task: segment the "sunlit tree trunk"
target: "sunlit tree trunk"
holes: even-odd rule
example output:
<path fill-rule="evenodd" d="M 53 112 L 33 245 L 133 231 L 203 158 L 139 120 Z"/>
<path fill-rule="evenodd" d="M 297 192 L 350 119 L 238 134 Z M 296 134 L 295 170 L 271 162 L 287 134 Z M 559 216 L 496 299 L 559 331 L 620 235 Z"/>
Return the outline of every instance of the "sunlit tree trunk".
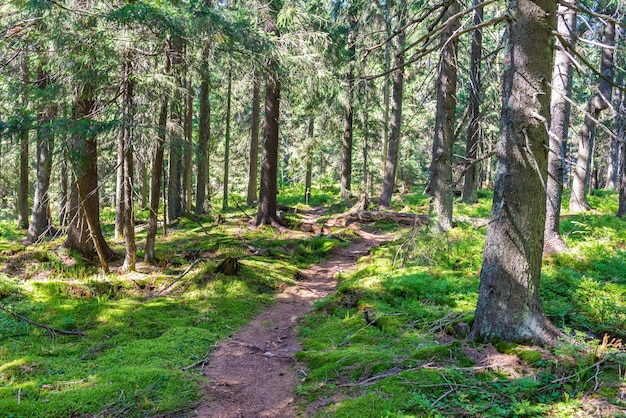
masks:
<path fill-rule="evenodd" d="M 594 146 L 594 142 L 597 119 L 602 111 L 608 108 L 611 100 L 612 91 L 614 49 L 615 23 L 611 20 L 605 20 L 604 25 L 604 30 L 602 42 L 604 46 L 601 50 L 601 59 L 600 72 L 603 76 L 598 83 L 598 92 L 589 98 L 586 106 L 584 122 L 580 132 L 577 162 L 574 174 L 569 207 L 570 212 L 581 212 L 590 209 L 587 199 L 588 185 L 591 172 L 592 153 Z"/>
<path fill-rule="evenodd" d="M 475 161 L 478 154 L 478 150 L 482 137 L 482 131 L 480 121 L 481 114 L 480 110 L 481 94 L 482 90 L 481 79 L 482 41 L 482 29 L 475 29 L 472 33 L 472 38 L 470 60 L 470 72 L 469 105 L 468 125 L 466 136 L 466 149 L 465 153 L 467 168 L 464 175 L 464 180 L 462 194 L 462 201 L 465 203 L 474 203 L 478 201 L 478 167 Z M 474 26 L 480 25 L 483 20 L 484 11 L 480 0 L 473 0 L 473 7 L 475 7 L 473 21 Z"/>
<path fill-rule="evenodd" d="M 37 134 L 37 170 L 34 200 L 26 242 L 30 243 L 37 242 L 43 236 L 51 231 L 52 225 L 49 208 L 50 204 L 50 180 L 52 169 L 52 165 L 54 145 L 54 136 L 50 124 L 56 117 L 58 108 L 56 104 L 45 104 L 43 111 L 38 115 Z M 38 88 L 43 93 L 48 86 L 50 80 L 47 73 L 40 67 L 37 84 Z"/>
<path fill-rule="evenodd" d="M 247 194 L 247 204 L 252 205 L 257 198 L 257 192 L 258 162 L 259 130 L 260 108 L 260 85 L 259 75 L 255 72 L 253 81 L 252 98 L 251 131 L 250 153 L 249 158 L 250 163 L 249 168 L 249 172 Z"/>
<path fill-rule="evenodd" d="M 500 136 L 497 147 L 497 166 L 492 209 L 487 231 L 480 278 L 479 295 L 471 336 L 481 340 L 495 339 L 544 345 L 555 343 L 560 333 L 545 316 L 539 298 L 546 202 L 544 188 L 547 172 L 548 136 L 545 123 L 549 121 L 550 90 L 547 81 L 551 79 L 553 67 L 553 50 L 551 40 L 556 21 L 556 0 L 510 0 L 507 4 L 509 16 L 516 16 L 508 22 L 506 36 L 509 44 L 506 49 L 503 85 L 503 102 L 500 126 Z"/>
<path fill-rule="evenodd" d="M 454 33 L 459 27 L 459 18 L 451 19 L 442 34 L 442 40 L 445 44 L 440 57 L 438 78 L 436 84 L 437 103 L 436 108 L 434 135 L 430 173 L 429 192 L 432 197 L 430 208 L 430 229 L 436 232 L 445 232 L 452 228 L 453 194 L 452 177 L 452 155 L 454 139 L 454 131 L 456 103 L 457 67 L 457 52 L 458 40 L 452 37 Z M 459 11 L 459 2 L 453 1 L 444 17 L 444 21 L 448 20 Z"/>
<path fill-rule="evenodd" d="M 548 177 L 546 183 L 546 213 L 544 254 L 552 254 L 566 251 L 567 247 L 560 233 L 560 221 L 564 176 L 564 160 L 570 120 L 570 103 L 569 98 L 571 97 L 573 64 L 566 49 L 561 40 L 557 38 L 556 45 L 554 68 L 552 76 L 551 116 L 548 162 Z M 576 11 L 562 3 L 558 5 L 557 30 L 560 35 L 569 45 L 573 46 L 576 39 Z"/>
<path fill-rule="evenodd" d="M 268 72 L 266 82 L 265 108 L 264 125 L 265 139 L 262 153 L 259 203 L 256 221 L 256 225 L 263 225 L 278 224 L 276 211 L 277 203 L 277 179 L 278 157 L 279 131 L 280 101 L 281 83 L 277 59 L 270 57 L 267 66 Z M 272 33 L 276 36 L 280 36 L 277 24 L 277 17 L 283 2 L 279 0 L 273 0 L 267 5 L 268 9 L 265 32 Z"/>

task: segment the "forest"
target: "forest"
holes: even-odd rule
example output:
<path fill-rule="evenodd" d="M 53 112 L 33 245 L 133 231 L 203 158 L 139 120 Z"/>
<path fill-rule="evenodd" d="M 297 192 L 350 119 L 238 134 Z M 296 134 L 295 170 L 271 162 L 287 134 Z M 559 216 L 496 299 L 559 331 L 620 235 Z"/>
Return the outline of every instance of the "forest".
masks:
<path fill-rule="evenodd" d="M 0 5 L 0 417 L 535 417 L 626 416 L 626 45 L 626 4 L 620 0 L 232 0 L 1 0 Z"/>

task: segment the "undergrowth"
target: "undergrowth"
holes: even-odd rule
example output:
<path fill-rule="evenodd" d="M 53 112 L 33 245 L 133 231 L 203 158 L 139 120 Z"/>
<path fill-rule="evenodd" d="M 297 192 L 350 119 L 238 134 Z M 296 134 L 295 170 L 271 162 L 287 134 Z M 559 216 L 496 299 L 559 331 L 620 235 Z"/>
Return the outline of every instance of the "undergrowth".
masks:
<path fill-rule="evenodd" d="M 601 193 L 591 197 L 596 213 L 583 215 L 566 215 L 562 228 L 570 253 L 545 258 L 541 291 L 542 302 L 547 315 L 567 336 L 554 350 L 496 342 L 480 345 L 467 339 L 477 298 L 480 266 L 486 228 L 471 219 L 489 217 L 490 194 L 484 193 L 476 205 L 455 204 L 455 216 L 462 220 L 448 235 L 433 235 L 422 229 L 407 230 L 394 242 L 375 249 L 371 255 L 360 260 L 356 272 L 342 275 L 337 293 L 317 303 L 314 311 L 302 324 L 299 331 L 303 349 L 298 355 L 302 370 L 299 392 L 304 416 L 335 417 L 525 417 L 626 416 L 626 357 L 620 340 L 626 336 L 626 222 L 614 216 L 616 193 Z M 410 201 L 395 201 L 397 207 L 414 204 L 413 211 L 419 213 L 425 200 L 413 195 Z"/>
<path fill-rule="evenodd" d="M 103 275 L 95 264 L 61 248 L 60 240 L 25 247 L 18 243 L 24 233 L 5 221 L 0 227 L 4 231 L 0 240 L 0 306 L 17 315 L 58 330 L 82 332 L 85 336 L 57 334 L 5 312 L 0 310 L 0 417 L 33 417 L 108 416 L 141 417 L 165 413 L 186 414 L 200 398 L 203 379 L 198 373 L 199 368 L 206 364 L 218 341 L 231 335 L 273 300 L 274 293 L 284 283 L 293 283 L 297 269 L 319 262 L 336 246 L 345 244 L 331 237 L 310 237 L 298 232 L 284 234 L 272 228 L 250 229 L 238 210 L 222 212 L 220 224 L 213 216 L 183 217 L 169 227 L 168 236 L 159 236 L 156 251 L 159 261 L 154 267 L 140 262 L 137 273 Z M 216 266 L 227 257 L 236 257 L 240 267 L 236 274 L 228 276 L 214 272 Z M 145 238 L 145 230 L 140 223 L 137 235 L 139 244 Z M 123 252 L 123 241 L 111 241 L 118 254 Z M 112 221 L 111 211 L 105 211 L 104 221 Z M 113 230 L 108 223 L 104 231 Z"/>

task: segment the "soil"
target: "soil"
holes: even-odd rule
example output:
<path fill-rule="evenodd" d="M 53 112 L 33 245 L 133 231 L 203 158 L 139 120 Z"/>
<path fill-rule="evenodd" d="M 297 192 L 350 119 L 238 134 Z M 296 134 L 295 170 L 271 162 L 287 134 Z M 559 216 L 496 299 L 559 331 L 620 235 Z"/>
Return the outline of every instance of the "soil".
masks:
<path fill-rule="evenodd" d="M 196 416 L 225 418 L 236 417 L 250 418 L 271 417 L 289 418 L 297 416 L 297 404 L 298 366 L 294 356 L 300 349 L 296 335 L 297 321 L 310 311 L 313 302 L 335 292 L 337 283 L 335 277 L 337 272 L 353 269 L 358 258 L 368 254 L 371 249 L 391 237 L 358 230 L 358 236 L 348 248 L 337 248 L 327 261 L 299 272 L 300 279 L 296 285 L 287 287 L 278 295 L 274 304 L 252 320 L 250 324 L 221 343 L 210 359 L 208 366 L 202 373 L 209 379 L 204 389 L 209 400 L 195 409 Z"/>

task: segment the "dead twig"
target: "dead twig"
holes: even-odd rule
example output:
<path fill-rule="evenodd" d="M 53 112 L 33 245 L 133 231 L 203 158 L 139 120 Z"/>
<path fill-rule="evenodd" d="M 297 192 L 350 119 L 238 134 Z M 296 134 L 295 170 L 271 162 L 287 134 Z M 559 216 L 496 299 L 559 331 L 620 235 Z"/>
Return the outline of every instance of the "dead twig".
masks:
<path fill-rule="evenodd" d="M 24 316 L 12 311 L 5 307 L 0 305 L 0 309 L 6 313 L 20 320 L 28 323 L 34 326 L 47 330 L 51 335 L 55 336 L 56 334 L 71 335 L 77 335 L 83 337 L 86 335 L 80 331 L 72 331 L 57 329 L 45 324 L 39 323 L 28 318 Z"/>
<path fill-rule="evenodd" d="M 203 260 L 199 259 L 196 259 L 186 270 L 173 281 L 168 285 L 153 295 L 147 298 L 148 301 L 156 297 L 163 295 L 163 293 L 169 289 L 173 286 L 192 270 L 192 269 Z"/>

